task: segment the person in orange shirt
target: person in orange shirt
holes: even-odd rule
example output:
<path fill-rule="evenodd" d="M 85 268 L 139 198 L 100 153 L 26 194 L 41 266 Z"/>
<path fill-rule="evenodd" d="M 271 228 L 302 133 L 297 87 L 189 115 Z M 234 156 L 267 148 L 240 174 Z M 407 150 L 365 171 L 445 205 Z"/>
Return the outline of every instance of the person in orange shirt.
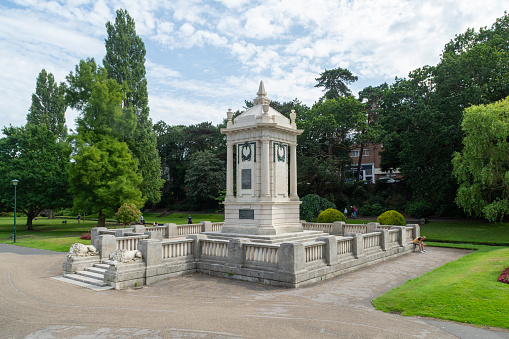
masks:
<path fill-rule="evenodd" d="M 418 237 L 413 240 L 413 243 L 419 245 L 419 249 L 421 253 L 424 253 L 428 251 L 424 250 L 424 246 L 427 245 L 422 241 L 426 239 L 425 235 L 420 237 Z"/>

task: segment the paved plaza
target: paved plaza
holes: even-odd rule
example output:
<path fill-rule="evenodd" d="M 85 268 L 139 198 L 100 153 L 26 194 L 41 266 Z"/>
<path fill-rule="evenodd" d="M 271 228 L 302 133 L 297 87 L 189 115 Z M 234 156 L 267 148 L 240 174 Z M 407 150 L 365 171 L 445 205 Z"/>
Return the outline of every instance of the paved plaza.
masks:
<path fill-rule="evenodd" d="M 98 292 L 50 279 L 61 274 L 65 254 L 0 244 L 0 338 L 177 338 L 188 337 L 213 338 L 411 338 L 509 338 L 509 331 L 487 330 L 455 323 L 383 313 L 374 309 L 371 304 L 372 299 L 405 282 L 468 253 L 462 250 L 439 248 L 431 248 L 427 254 L 413 253 L 342 275 L 323 282 L 296 289 L 279 288 L 197 274 L 174 278 L 141 288 L 118 291 L 113 290 Z"/>

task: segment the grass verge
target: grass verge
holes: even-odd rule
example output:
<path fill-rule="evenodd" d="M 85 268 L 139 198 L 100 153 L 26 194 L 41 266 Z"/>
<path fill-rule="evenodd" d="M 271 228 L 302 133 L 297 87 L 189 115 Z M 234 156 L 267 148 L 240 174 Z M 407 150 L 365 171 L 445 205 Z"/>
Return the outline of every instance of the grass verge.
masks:
<path fill-rule="evenodd" d="M 408 316 L 417 316 L 430 317 L 467 323 L 483 326 L 491 326 L 509 329 L 509 284 L 500 283 L 496 280 L 504 268 L 509 266 L 509 248 L 474 245 L 479 246 L 476 251 L 414 279 L 409 280 L 403 285 L 373 300 L 373 304 L 376 309 Z"/>
<path fill-rule="evenodd" d="M 433 221 L 421 226 L 421 235 L 425 235 L 429 241 L 456 243 L 466 243 L 492 245 L 505 246 L 509 246 L 509 223 L 492 223 L 477 221 Z"/>

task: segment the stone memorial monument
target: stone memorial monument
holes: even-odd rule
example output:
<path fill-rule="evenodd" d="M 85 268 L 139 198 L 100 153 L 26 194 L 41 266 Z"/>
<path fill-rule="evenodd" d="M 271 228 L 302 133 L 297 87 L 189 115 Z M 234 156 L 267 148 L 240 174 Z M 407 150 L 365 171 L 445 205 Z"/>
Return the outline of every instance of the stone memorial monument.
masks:
<path fill-rule="evenodd" d="M 295 121 L 296 115 L 293 110 L 289 119 L 269 106 L 270 100 L 266 95 L 264 84 L 260 82 L 257 98 L 253 100 L 254 106 L 241 114 L 233 121 L 231 108 L 227 114 L 227 127 L 220 131 L 227 136 L 227 179 L 226 186 L 227 190 L 224 203 L 225 209 L 225 221 L 221 233 L 260 235 L 271 235 L 303 231 L 299 218 L 299 208 L 300 202 L 297 192 L 297 168 L 296 155 L 297 137 L 304 131 L 297 129 Z"/>

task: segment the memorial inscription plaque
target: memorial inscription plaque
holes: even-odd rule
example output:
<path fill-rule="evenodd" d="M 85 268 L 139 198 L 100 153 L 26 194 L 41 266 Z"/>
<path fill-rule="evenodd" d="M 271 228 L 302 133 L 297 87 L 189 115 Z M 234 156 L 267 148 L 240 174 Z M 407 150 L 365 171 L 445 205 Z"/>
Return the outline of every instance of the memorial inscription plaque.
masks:
<path fill-rule="evenodd" d="M 239 219 L 254 219 L 254 210 L 250 209 L 239 209 Z"/>
<path fill-rule="evenodd" d="M 241 176 L 241 181 L 242 189 L 251 189 L 251 169 L 242 169 Z"/>

